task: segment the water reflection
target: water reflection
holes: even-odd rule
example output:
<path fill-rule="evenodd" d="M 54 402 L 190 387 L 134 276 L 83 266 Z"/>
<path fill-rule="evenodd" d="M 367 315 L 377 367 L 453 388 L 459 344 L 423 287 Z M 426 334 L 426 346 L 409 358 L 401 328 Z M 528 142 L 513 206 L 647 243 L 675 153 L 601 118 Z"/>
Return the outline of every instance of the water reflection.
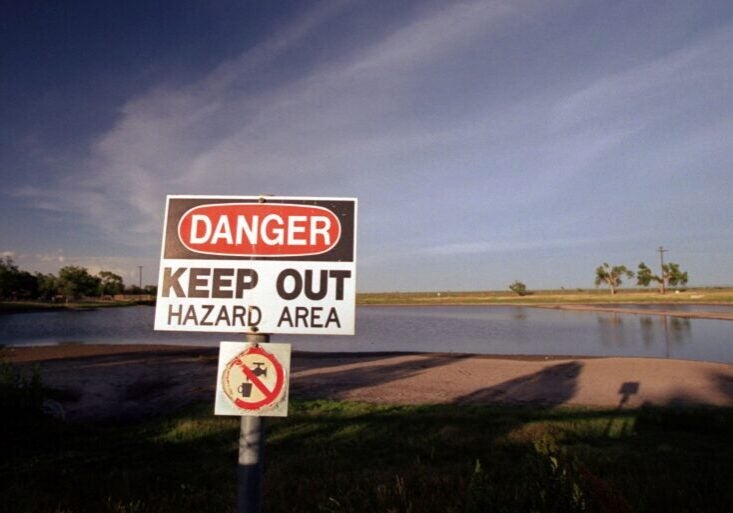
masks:
<path fill-rule="evenodd" d="M 597 316 L 597 320 L 599 328 L 599 334 L 603 345 L 608 347 L 619 348 L 626 347 L 626 331 L 624 328 L 624 319 L 623 314 L 613 313 L 603 314 Z"/>
<path fill-rule="evenodd" d="M 665 357 L 669 358 L 676 350 L 692 343 L 692 324 L 690 319 L 675 317 L 664 315 L 659 316 L 643 316 L 639 319 L 642 337 L 645 347 L 650 348 L 654 346 L 659 338 L 664 348 L 665 353 Z"/>
<path fill-rule="evenodd" d="M 669 337 L 671 342 L 675 345 L 681 346 L 690 343 L 692 339 L 692 329 L 690 319 L 686 318 L 673 317 L 665 316 L 665 322 L 669 325 L 667 330 L 665 332 Z"/>
<path fill-rule="evenodd" d="M 356 335 L 352 337 L 273 335 L 273 342 L 290 342 L 296 351 L 400 351 L 493 354 L 618 356 L 662 357 L 705 360 L 733 363 L 732 321 L 682 318 L 660 315 L 558 310 L 540 308 L 503 306 L 445 307 L 357 307 Z M 157 332 L 153 330 L 154 309 L 148 306 L 82 312 L 64 312 L 0 315 L 0 345 L 30 345 L 68 343 L 152 343 L 214 346 L 223 340 L 238 340 L 238 334 L 178 332 Z"/>
<path fill-rule="evenodd" d="M 524 307 L 517 307 L 515 312 L 513 313 L 512 318 L 516 320 L 526 320 L 527 318 L 527 314 Z"/>

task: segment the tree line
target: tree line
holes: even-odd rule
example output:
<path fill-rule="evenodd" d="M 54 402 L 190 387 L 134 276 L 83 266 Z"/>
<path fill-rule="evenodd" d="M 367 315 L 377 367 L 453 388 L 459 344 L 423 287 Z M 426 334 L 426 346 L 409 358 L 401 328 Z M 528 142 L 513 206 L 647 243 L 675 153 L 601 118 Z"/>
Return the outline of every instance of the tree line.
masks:
<path fill-rule="evenodd" d="M 154 286 L 139 287 L 134 285 L 126 287 L 121 276 L 109 271 L 101 271 L 95 275 L 90 274 L 86 268 L 75 266 L 66 266 L 61 268 L 57 275 L 50 273 L 32 273 L 19 269 L 10 256 L 0 258 L 0 300 L 51 300 L 62 297 L 68 300 L 86 297 L 96 297 L 111 296 L 124 293 L 130 294 L 155 293 Z"/>
<path fill-rule="evenodd" d="M 653 283 L 658 283 L 660 293 L 664 294 L 669 286 L 685 286 L 688 281 L 688 273 L 681 270 L 678 264 L 669 262 L 661 265 L 661 274 L 655 274 L 645 263 L 641 261 L 635 274 L 624 265 L 611 266 L 607 262 L 595 269 L 595 286 L 608 285 L 613 295 L 622 284 L 624 279 L 637 278 L 637 285 L 646 287 Z M 531 294 L 524 283 L 518 280 L 509 285 L 509 289 L 521 296 Z"/>
<path fill-rule="evenodd" d="M 630 279 L 636 276 L 638 286 L 648 286 L 653 282 L 658 284 L 660 293 L 664 294 L 669 286 L 687 285 L 688 279 L 688 273 L 681 271 L 679 265 L 675 263 L 667 263 L 661 265 L 661 274 L 656 274 L 642 261 L 638 266 L 636 273 L 630 270 L 624 265 L 611 266 L 607 263 L 604 263 L 596 269 L 595 285 L 599 286 L 604 284 L 609 286 L 612 294 L 616 294 L 616 289 L 622 285 L 622 279 L 626 278 Z"/>

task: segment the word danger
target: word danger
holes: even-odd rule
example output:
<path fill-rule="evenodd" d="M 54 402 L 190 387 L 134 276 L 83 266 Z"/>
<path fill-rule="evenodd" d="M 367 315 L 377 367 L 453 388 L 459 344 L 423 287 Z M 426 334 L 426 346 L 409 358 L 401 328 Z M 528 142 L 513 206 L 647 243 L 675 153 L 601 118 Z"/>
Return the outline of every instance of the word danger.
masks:
<path fill-rule="evenodd" d="M 338 217 L 327 208 L 305 205 L 281 204 L 234 203 L 226 204 L 202 205 L 191 209 L 182 216 L 178 226 L 178 237 L 182 244 L 191 251 L 205 254 L 235 256 L 258 256 L 281 257 L 316 255 L 328 251 L 336 245 L 341 235 L 341 226 Z"/>

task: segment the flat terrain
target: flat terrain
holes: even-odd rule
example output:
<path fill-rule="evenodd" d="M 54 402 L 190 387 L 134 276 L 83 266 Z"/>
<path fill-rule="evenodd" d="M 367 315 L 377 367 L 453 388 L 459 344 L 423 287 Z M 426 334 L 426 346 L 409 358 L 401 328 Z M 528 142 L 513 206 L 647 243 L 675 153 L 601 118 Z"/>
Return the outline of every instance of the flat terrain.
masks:
<path fill-rule="evenodd" d="M 357 295 L 357 304 L 370 305 L 438 305 L 461 304 L 487 304 L 548 305 L 629 303 L 648 304 L 687 304 L 710 305 L 733 304 L 733 287 L 707 287 L 686 289 L 682 291 L 672 290 L 663 295 L 654 289 L 621 289 L 613 296 L 608 289 L 570 289 L 529 291 L 527 295 L 521 296 L 510 291 L 434 292 L 363 293 Z"/>
<path fill-rule="evenodd" d="M 345 399 L 387 404 L 536 404 L 546 406 L 576 405 L 603 408 L 628 408 L 646 405 L 698 405 L 733 406 L 733 365 L 664 359 L 519 356 L 515 357 L 443 354 L 352 353 L 328 354 L 297 352 L 293 354 L 290 396 L 296 399 Z M 133 418 L 169 412 L 195 401 L 213 401 L 218 353 L 216 349 L 136 344 L 132 345 L 68 345 L 0 349 L 0 359 L 31 368 L 37 366 L 46 385 L 60 391 L 60 401 L 69 419 Z M 545 291 L 522 297 L 500 293 L 445 293 L 361 294 L 360 304 L 448 305 L 453 304 L 524 304 L 548 308 L 617 311 L 629 314 L 662 315 L 733 320 L 733 312 L 721 307 L 717 312 L 714 305 L 733 305 L 733 289 L 713 288 L 661 295 L 652 291 L 625 291 L 612 296 L 606 291 Z M 711 306 L 708 311 L 683 312 L 664 308 L 669 303 L 702 304 Z M 639 311 L 619 306 L 624 303 L 658 305 Z"/>
<path fill-rule="evenodd" d="M 705 362 L 636 358 L 508 357 L 444 354 L 305 353 L 295 352 L 292 361 L 290 397 L 296 399 L 343 399 L 389 404 L 499 404 L 557 406 L 578 405 L 602 408 L 627 408 L 645 405 L 700 405 L 733 406 L 733 365 Z M 3 360 L 26 366 L 39 368 L 44 384 L 60 391 L 59 399 L 69 419 L 131 419 L 167 413 L 195 401 L 210 401 L 213 409 L 218 349 L 144 345 L 71 345 L 2 349 Z"/>

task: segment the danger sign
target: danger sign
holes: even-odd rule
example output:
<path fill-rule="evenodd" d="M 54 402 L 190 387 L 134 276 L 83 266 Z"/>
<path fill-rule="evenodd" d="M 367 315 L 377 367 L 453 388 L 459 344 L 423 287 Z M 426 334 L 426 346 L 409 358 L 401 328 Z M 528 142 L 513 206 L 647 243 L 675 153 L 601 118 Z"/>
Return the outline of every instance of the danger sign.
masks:
<path fill-rule="evenodd" d="M 290 345 L 269 343 L 261 345 L 233 342 L 222 342 L 220 346 L 219 365 L 215 409 L 215 415 L 287 416 L 287 390 L 290 361 Z"/>
<path fill-rule="evenodd" d="M 155 330 L 254 333 L 288 333 L 349 335 L 354 333 L 356 277 L 356 199 L 330 198 L 168 196 L 167 201 L 156 307 Z"/>

